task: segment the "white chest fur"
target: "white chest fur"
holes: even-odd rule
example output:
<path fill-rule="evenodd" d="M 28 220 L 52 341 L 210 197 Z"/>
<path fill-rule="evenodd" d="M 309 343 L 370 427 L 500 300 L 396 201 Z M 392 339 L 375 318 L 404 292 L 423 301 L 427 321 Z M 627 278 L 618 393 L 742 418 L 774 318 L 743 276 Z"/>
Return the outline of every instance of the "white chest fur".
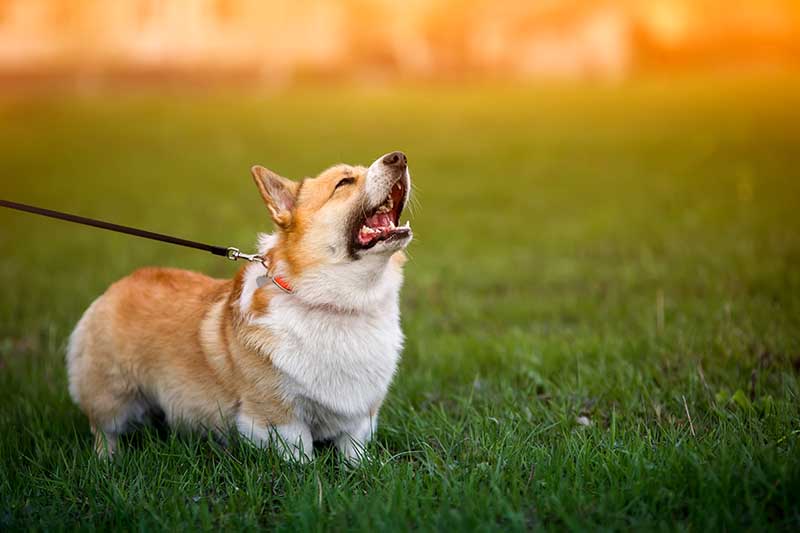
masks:
<path fill-rule="evenodd" d="M 379 312 L 351 314 L 313 308 L 293 302 L 291 295 L 281 295 L 274 299 L 269 316 L 260 320 L 259 324 L 269 329 L 274 341 L 271 357 L 272 363 L 287 376 L 285 393 L 289 399 L 308 399 L 340 415 L 347 417 L 365 416 L 381 402 L 387 391 L 397 366 L 403 341 L 396 301 L 388 303 Z"/>

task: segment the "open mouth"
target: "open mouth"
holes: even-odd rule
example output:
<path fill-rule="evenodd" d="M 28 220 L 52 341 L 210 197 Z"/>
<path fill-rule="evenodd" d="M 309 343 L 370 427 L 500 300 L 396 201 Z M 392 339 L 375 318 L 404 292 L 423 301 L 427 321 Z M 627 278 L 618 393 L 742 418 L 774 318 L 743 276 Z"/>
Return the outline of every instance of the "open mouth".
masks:
<path fill-rule="evenodd" d="M 406 196 L 406 179 L 401 177 L 393 186 L 383 203 L 366 216 L 359 228 L 356 238 L 358 247 L 362 249 L 370 248 L 379 242 L 394 239 L 406 238 L 412 232 L 407 221 L 403 226 L 399 226 L 399 218 L 402 212 Z"/>

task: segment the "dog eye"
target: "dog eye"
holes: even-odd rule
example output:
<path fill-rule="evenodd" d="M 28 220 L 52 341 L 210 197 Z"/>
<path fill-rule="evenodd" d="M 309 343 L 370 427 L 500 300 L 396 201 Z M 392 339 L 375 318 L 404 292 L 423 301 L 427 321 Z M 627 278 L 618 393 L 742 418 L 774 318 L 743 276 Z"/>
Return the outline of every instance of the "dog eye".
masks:
<path fill-rule="evenodd" d="M 335 188 L 336 189 L 337 189 L 342 186 L 349 185 L 355 183 L 355 178 L 351 177 L 347 177 L 349 178 L 344 178 L 338 182 Z"/>

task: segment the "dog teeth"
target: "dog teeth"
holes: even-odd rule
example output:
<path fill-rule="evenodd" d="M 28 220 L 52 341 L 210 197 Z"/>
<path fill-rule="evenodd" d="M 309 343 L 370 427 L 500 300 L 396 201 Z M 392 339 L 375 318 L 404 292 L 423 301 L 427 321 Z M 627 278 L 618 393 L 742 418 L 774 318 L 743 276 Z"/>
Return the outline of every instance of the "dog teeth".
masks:
<path fill-rule="evenodd" d="M 393 207 L 393 202 L 389 201 L 389 202 L 382 205 L 376 210 L 376 213 L 386 213 L 391 211 Z"/>
<path fill-rule="evenodd" d="M 391 211 L 391 210 L 394 206 L 393 200 L 391 196 L 389 196 L 384 203 L 380 206 L 378 208 L 375 213 L 385 213 Z"/>

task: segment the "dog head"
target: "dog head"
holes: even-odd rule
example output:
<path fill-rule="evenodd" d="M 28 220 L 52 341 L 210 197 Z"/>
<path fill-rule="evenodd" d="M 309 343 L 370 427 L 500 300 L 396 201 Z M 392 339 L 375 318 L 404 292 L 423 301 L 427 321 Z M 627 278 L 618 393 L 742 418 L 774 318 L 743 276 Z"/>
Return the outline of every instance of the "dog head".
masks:
<path fill-rule="evenodd" d="M 299 182 L 285 178 L 261 166 L 254 166 L 251 172 L 276 226 L 276 243 L 274 249 L 288 265 L 290 275 L 298 277 L 307 272 L 317 271 L 327 266 L 339 266 L 357 263 L 377 264 L 407 247 L 413 237 L 410 225 L 400 225 L 400 217 L 409 197 L 411 184 L 406 155 L 401 152 L 392 152 L 379 158 L 368 167 L 339 165 L 327 169 L 314 178 L 307 178 Z"/>

